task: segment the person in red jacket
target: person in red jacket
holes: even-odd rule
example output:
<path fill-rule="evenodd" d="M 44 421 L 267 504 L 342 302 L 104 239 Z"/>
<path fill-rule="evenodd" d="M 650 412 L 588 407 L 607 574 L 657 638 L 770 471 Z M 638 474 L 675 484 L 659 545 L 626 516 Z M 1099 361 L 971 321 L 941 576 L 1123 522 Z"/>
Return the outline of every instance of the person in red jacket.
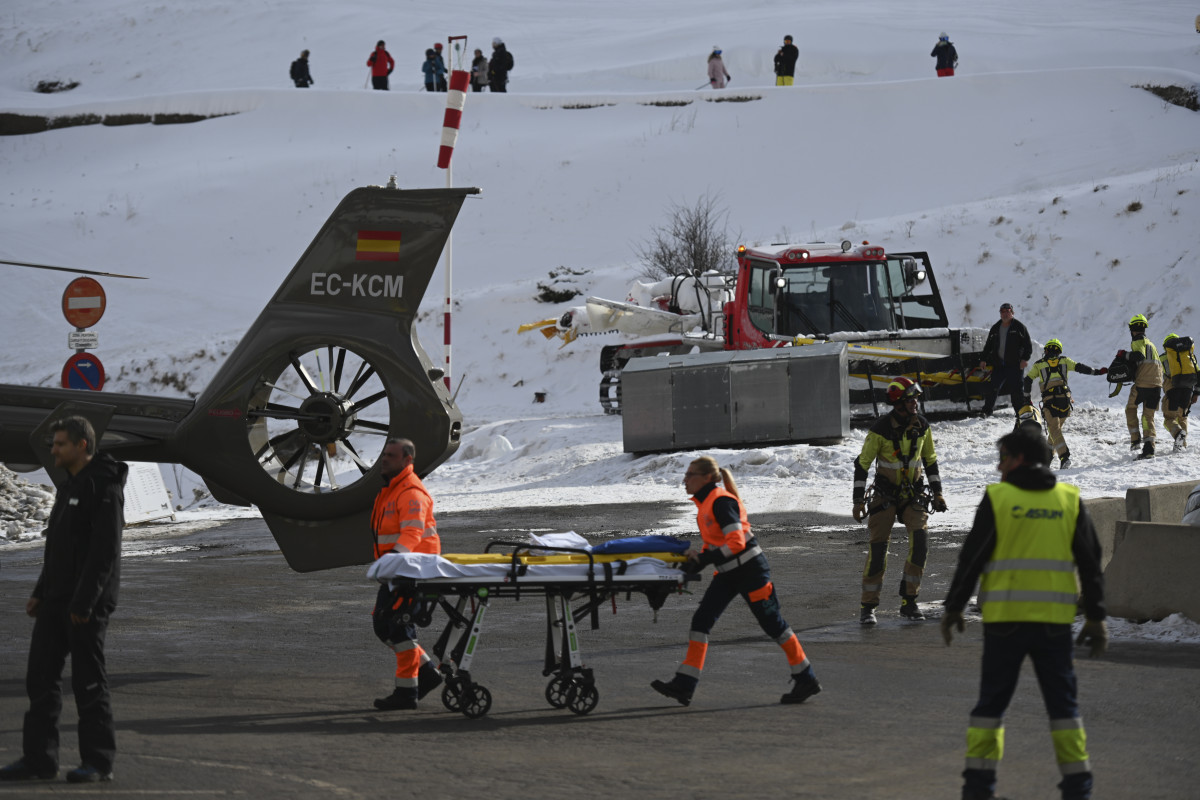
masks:
<path fill-rule="evenodd" d="M 376 559 L 390 553 L 421 553 L 438 555 L 441 551 L 431 497 L 413 468 L 415 445 L 408 439 L 391 439 L 385 445 L 378 461 L 384 484 L 374 503 L 371 520 Z M 443 682 L 442 675 L 416 641 L 416 630 L 409 613 L 413 599 L 405 590 L 384 584 L 380 588 L 372 615 L 373 625 L 376 636 L 394 651 L 396 660 L 395 687 L 392 695 L 374 700 L 374 706 L 380 710 L 416 709 L 418 700 Z"/>
<path fill-rule="evenodd" d="M 389 90 L 388 77 L 394 69 L 395 63 L 393 57 L 386 51 L 384 40 L 378 40 L 375 51 L 367 59 L 367 64 L 371 69 L 371 75 L 372 85 L 375 90 Z"/>
<path fill-rule="evenodd" d="M 698 507 L 697 521 L 704 544 L 702 552 L 688 551 L 686 569 L 696 572 L 708 565 L 715 568 L 714 576 L 692 619 L 686 657 L 670 682 L 652 681 L 651 688 L 685 706 L 689 705 L 705 662 L 709 633 L 730 602 L 739 595 L 743 597 L 763 631 L 784 649 L 795 686 L 779 702 L 786 704 L 801 703 L 822 690 L 809 661 L 796 635 L 782 616 L 766 558 L 753 535 L 732 474 L 710 457 L 701 457 L 691 462 L 684 476 L 684 487 Z"/>

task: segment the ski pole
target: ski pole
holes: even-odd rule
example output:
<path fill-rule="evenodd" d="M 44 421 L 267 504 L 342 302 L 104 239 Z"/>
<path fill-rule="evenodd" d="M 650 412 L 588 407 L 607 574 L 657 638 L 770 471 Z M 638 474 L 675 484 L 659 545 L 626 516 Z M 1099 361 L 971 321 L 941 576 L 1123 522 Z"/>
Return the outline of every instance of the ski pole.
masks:
<path fill-rule="evenodd" d="M 696 88 L 697 91 L 710 86 L 711 85 L 711 81 L 710 81 Z"/>

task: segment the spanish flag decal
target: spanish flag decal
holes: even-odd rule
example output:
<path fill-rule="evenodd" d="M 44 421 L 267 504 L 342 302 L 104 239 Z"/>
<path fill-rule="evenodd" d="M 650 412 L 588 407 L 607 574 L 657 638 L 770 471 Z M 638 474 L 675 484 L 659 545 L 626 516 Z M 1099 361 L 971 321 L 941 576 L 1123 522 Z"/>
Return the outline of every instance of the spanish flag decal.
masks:
<path fill-rule="evenodd" d="M 356 260 L 381 261 L 399 261 L 399 254 L 401 235 L 399 231 L 364 231 L 358 231 L 356 250 Z"/>

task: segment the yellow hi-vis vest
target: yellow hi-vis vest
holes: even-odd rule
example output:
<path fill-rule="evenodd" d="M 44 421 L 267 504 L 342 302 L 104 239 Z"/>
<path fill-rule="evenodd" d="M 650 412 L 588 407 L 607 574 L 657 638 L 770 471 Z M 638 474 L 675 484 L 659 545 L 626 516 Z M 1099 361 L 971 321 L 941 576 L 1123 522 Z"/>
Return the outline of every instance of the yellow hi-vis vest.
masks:
<path fill-rule="evenodd" d="M 991 559 L 985 568 L 981 579 L 979 597 L 984 622 L 1037 622 L 1070 624 L 1074 620 L 1077 603 L 1077 589 L 1072 544 L 1079 511 L 1079 488 L 1061 482 L 1048 490 L 1025 490 L 1008 483 L 998 483 L 986 487 L 996 524 L 996 545 Z"/>

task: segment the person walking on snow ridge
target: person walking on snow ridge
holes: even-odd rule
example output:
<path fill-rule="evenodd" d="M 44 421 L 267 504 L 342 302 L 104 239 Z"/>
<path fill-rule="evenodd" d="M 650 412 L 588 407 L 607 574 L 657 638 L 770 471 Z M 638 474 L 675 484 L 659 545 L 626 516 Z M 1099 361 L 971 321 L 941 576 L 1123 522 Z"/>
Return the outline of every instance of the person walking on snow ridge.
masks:
<path fill-rule="evenodd" d="M 492 56 L 489 62 L 489 83 L 491 92 L 507 92 L 508 74 L 514 67 L 514 60 L 512 55 L 507 49 L 501 38 L 497 37 L 492 39 L 493 51 Z"/>
<path fill-rule="evenodd" d="M 1077 585 L 1082 588 L 1082 604 L 1086 618 L 1075 644 L 1088 644 L 1092 658 L 1103 654 L 1107 642 L 1101 550 L 1097 535 L 1077 487 L 1057 482 L 1048 466 L 1052 456 L 1044 437 L 1027 430 L 1018 430 L 998 440 L 1000 482 L 987 487 L 961 551 L 939 627 L 947 645 L 965 629 L 963 613 L 979 580 L 978 600 L 983 618 L 983 663 L 978 701 L 970 713 L 962 800 L 994 800 L 997 770 L 1004 752 L 1004 714 L 1012 700 L 1026 655 L 1031 659 L 1049 717 L 1051 738 L 1062 780 L 1058 785 L 1064 800 L 1089 800 L 1093 786 L 1085 730 L 1079 713 L 1071 627 L 1077 612 Z"/>
<path fill-rule="evenodd" d="M 374 51 L 370 55 L 366 63 L 371 69 L 372 89 L 385 91 L 389 89 L 389 77 L 394 69 L 395 61 L 387 51 L 383 40 L 379 40 Z"/>
<path fill-rule="evenodd" d="M 702 457 L 690 462 L 682 483 L 697 507 L 697 522 L 704 544 L 700 552 L 688 551 L 686 570 L 696 572 L 709 565 L 716 569 L 692 619 L 686 656 L 672 679 L 667 682 L 656 680 L 650 684 L 657 692 L 685 706 L 690 704 L 706 660 L 709 634 L 720 616 L 737 595 L 744 599 L 762 630 L 782 648 L 789 664 L 794 687 L 779 700 L 784 704 L 799 704 L 822 690 L 797 636 L 782 616 L 779 601 L 771 579 L 767 559 L 752 533 L 747 514 L 730 470 L 719 467 L 712 457 Z"/>
<path fill-rule="evenodd" d="M 731 77 L 726 70 L 721 56 L 722 50 L 715 45 L 707 61 L 707 71 L 710 87 L 714 89 L 720 89 L 724 88 Z"/>
<path fill-rule="evenodd" d="M 784 43 L 779 49 L 774 58 L 774 68 L 777 86 L 793 86 L 794 80 L 795 66 L 799 56 L 798 50 L 794 45 L 792 36 L 787 34 L 784 38 Z"/>
<path fill-rule="evenodd" d="M 424 77 L 424 87 L 427 92 L 433 92 L 437 91 L 437 82 L 439 79 L 444 80 L 444 73 L 439 73 L 438 59 L 435 51 L 431 48 L 425 51 L 426 58 L 422 65 L 422 70 Z"/>
<path fill-rule="evenodd" d="M 958 65 L 958 54 L 946 33 L 942 32 L 930 55 L 936 59 L 935 69 L 938 77 L 944 77 L 953 76 Z"/>
<path fill-rule="evenodd" d="M 297 88 L 306 88 L 310 86 L 314 83 L 310 73 L 308 59 L 310 51 L 306 49 L 301 52 L 298 59 L 292 62 L 290 69 L 290 76 Z"/>
<path fill-rule="evenodd" d="M 438 69 L 435 78 L 435 91 L 440 92 L 448 92 L 448 86 L 446 76 L 447 69 L 442 54 L 443 47 L 442 43 L 438 42 L 433 45 Z"/>
<path fill-rule="evenodd" d="M 854 461 L 853 516 L 856 523 L 868 519 L 869 547 L 861 584 L 860 623 L 874 626 L 886 567 L 888 545 L 893 524 L 898 520 L 907 528 L 909 548 L 900 583 L 901 617 L 916 621 L 925 620 L 917 601 L 928 550 L 927 524 L 930 510 L 943 513 L 948 509 L 943 495 L 932 431 L 928 422 L 918 411 L 919 385 L 905 377 L 899 377 L 887 386 L 887 398 L 894 410 L 876 420 L 866 435 L 860 454 Z M 871 462 L 875 462 L 875 481 L 868 496 L 866 483 Z M 924 479 L 926 474 L 928 478 L 928 493 Z"/>
<path fill-rule="evenodd" d="M 415 446 L 409 439 L 390 439 L 385 445 L 378 460 L 384 484 L 375 500 L 371 520 L 376 559 L 393 552 L 440 554 L 441 547 L 433 512 L 433 500 L 414 470 Z M 381 710 L 416 710 L 418 700 L 442 683 L 443 675 L 416 641 L 416 629 L 411 620 L 411 607 L 416 600 L 404 586 L 394 587 L 384 583 L 379 589 L 372 615 L 373 628 L 377 637 L 394 651 L 396 663 L 395 686 L 392 695 L 374 700 L 375 708 Z"/>
<path fill-rule="evenodd" d="M 474 58 L 472 62 L 472 75 L 471 82 L 473 92 L 482 92 L 488 84 L 488 61 L 484 56 L 481 49 L 474 50 Z"/>
<path fill-rule="evenodd" d="M 1063 434 L 1063 427 L 1072 410 L 1073 400 L 1067 381 L 1067 373 L 1073 371 L 1088 375 L 1107 375 L 1107 368 L 1093 368 L 1062 355 L 1062 342 L 1052 337 L 1044 347 L 1043 356 L 1030 367 L 1023 381 L 1024 405 L 1031 405 L 1031 395 L 1033 378 L 1039 379 L 1042 413 L 1050 446 L 1060 459 L 1059 469 L 1070 468 L 1070 453 Z"/>

